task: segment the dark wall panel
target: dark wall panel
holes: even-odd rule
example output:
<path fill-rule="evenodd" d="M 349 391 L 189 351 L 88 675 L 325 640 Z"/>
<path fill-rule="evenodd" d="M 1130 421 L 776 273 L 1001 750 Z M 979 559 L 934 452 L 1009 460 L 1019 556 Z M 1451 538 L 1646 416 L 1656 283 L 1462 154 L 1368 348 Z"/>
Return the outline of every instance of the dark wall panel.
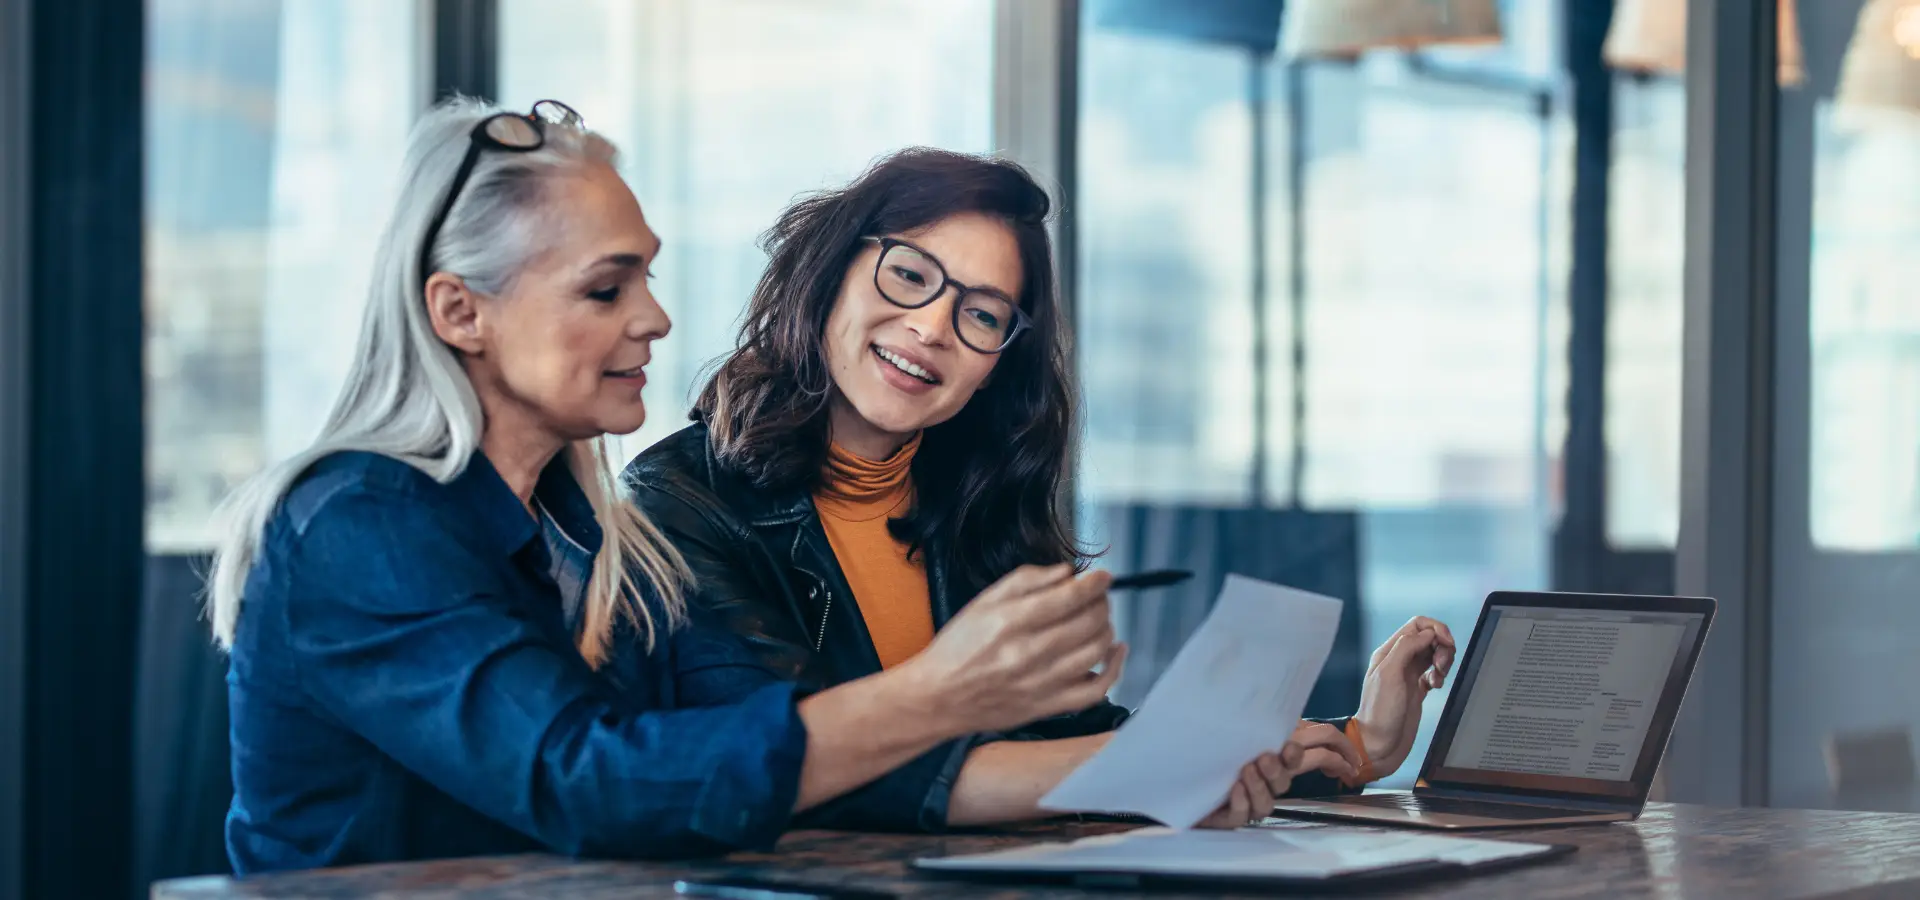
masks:
<path fill-rule="evenodd" d="M 32 4 L 30 79 L 25 131 L 31 154 L 26 241 L 30 261 L 25 386 L 24 528 L 22 622 L 25 703 L 20 735 L 24 746 L 23 897 L 114 897 L 130 890 L 131 704 L 143 557 L 142 296 L 142 149 L 143 3 L 139 0 L 94 0 L 85 4 L 43 0 Z"/>
<path fill-rule="evenodd" d="M 23 827 L 24 769 L 26 490 L 27 374 L 26 229 L 27 142 L 24 129 L 0 129 L 0 900 L 23 897 L 18 879 L 24 865 Z M 27 89 L 31 47 L 28 37 L 27 0 L 0 0 L 0 121 L 21 121 L 28 113 Z"/>

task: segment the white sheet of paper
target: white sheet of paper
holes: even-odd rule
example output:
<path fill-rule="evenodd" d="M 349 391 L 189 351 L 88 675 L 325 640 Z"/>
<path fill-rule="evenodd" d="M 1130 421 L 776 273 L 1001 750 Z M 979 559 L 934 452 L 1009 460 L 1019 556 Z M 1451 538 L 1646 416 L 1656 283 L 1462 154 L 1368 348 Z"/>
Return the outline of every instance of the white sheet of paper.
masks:
<path fill-rule="evenodd" d="M 918 861 L 921 867 L 954 871 L 1070 872 L 1089 871 L 1158 874 L 1265 876 L 1321 878 L 1428 860 L 1439 860 L 1469 865 L 1533 855 L 1551 850 L 1548 845 L 1334 827 L 1308 830 L 1175 831 L 1171 829 L 1148 829 L 1083 839 L 1067 844 L 1040 844 L 987 853 Z"/>
<path fill-rule="evenodd" d="M 1229 575 L 1213 611 L 1182 648 L 1141 705 L 1101 751 L 1081 765 L 1041 800 L 1041 807 L 1058 811 L 1136 813 L 1180 829 L 1191 828 L 1223 803 L 1241 768 L 1262 753 L 1277 751 L 1291 735 L 1330 650 L 1343 605 L 1338 600 L 1245 577 Z"/>

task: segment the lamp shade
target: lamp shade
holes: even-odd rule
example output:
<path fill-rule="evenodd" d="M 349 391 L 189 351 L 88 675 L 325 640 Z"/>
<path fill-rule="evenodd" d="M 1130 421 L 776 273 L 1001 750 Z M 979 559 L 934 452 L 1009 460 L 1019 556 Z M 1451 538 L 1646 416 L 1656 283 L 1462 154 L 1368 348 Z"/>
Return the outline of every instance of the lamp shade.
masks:
<path fill-rule="evenodd" d="M 1619 0 L 1602 50 L 1604 59 L 1613 68 L 1633 71 L 1677 73 L 1684 71 L 1686 58 L 1686 20 L 1687 0 Z M 1781 85 L 1799 85 L 1805 78 L 1802 47 L 1795 0 L 1778 0 L 1778 80 Z"/>
<path fill-rule="evenodd" d="M 1412 48 L 1436 45 L 1491 44 L 1503 40 L 1496 0 L 1293 0 L 1286 7 L 1281 29 L 1281 53 L 1288 58 L 1324 56 L 1350 57 L 1375 48 Z"/>
<path fill-rule="evenodd" d="M 1920 111 L 1920 0 L 1872 0 L 1860 15 L 1853 39 L 1846 54 L 1835 105 L 1851 110 L 1874 109 L 1899 109 Z"/>
<path fill-rule="evenodd" d="M 1614 68 L 1634 71 L 1678 73 L 1685 69 L 1687 0 L 1618 0 L 1602 51 L 1605 62 Z"/>

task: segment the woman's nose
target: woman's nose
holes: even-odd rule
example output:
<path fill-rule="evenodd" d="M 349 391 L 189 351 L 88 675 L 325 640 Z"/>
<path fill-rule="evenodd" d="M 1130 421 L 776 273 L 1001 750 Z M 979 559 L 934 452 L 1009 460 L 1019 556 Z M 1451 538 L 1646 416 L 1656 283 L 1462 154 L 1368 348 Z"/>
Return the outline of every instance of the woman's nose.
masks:
<path fill-rule="evenodd" d="M 628 320 L 627 335 L 634 340 L 659 340 L 665 338 L 672 328 L 672 322 L 670 317 L 654 297 L 649 292 L 633 316 Z"/>
<path fill-rule="evenodd" d="M 924 344 L 943 346 L 948 343 L 952 335 L 952 304 L 958 301 L 955 294 L 950 288 L 925 306 L 907 311 L 906 324 Z"/>

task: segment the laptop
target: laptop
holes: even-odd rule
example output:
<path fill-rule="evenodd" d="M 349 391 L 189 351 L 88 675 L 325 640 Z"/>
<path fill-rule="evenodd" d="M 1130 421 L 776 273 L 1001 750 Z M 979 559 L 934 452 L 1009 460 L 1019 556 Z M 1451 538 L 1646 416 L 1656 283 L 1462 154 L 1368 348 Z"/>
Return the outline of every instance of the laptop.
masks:
<path fill-rule="evenodd" d="M 1633 820 L 1641 813 L 1715 610 L 1715 601 L 1703 598 L 1500 592 L 1487 597 L 1413 791 L 1281 800 L 1274 815 L 1451 830 L 1524 827 Z"/>

